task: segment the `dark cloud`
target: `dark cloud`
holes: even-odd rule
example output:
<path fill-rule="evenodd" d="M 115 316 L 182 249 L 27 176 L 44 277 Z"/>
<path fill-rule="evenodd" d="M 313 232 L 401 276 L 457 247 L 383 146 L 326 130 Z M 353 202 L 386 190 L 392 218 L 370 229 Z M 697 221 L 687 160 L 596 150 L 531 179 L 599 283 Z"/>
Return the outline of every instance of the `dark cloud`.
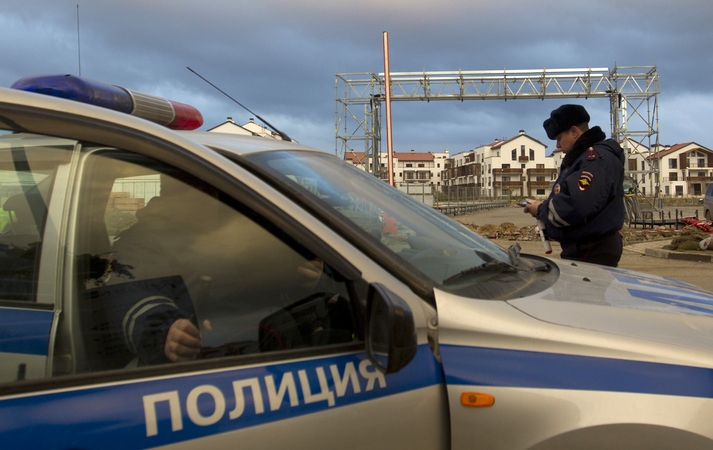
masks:
<path fill-rule="evenodd" d="M 383 72 L 382 31 L 389 31 L 392 71 L 431 71 L 636 66 L 656 65 L 661 78 L 660 113 L 661 142 L 668 143 L 694 141 L 713 148 L 705 131 L 711 118 L 713 93 L 707 77 L 713 67 L 713 33 L 709 30 L 713 9 L 695 0 L 678 1 L 673 14 L 669 0 L 596 0 L 591 2 L 491 0 L 404 1 L 361 0 L 350 2 L 264 0 L 260 3 L 222 0 L 209 2 L 124 0 L 120 2 L 98 1 L 80 3 L 81 75 L 194 104 L 202 110 L 209 128 L 229 117 L 246 121 L 251 115 L 186 69 L 188 65 L 240 102 L 303 143 L 329 149 L 335 147 L 335 72 Z M 522 129 L 551 146 L 540 126 L 558 102 L 548 101 L 491 101 L 411 103 L 394 104 L 394 144 L 400 149 L 461 152 L 499 138 L 512 136 Z M 7 86 L 22 76 L 40 73 L 78 73 L 77 3 L 64 0 L 13 0 L 0 11 L 0 51 L 6 61 L 0 68 L 0 85 Z M 608 101 L 603 99 L 582 101 L 598 124 L 609 131 Z"/>

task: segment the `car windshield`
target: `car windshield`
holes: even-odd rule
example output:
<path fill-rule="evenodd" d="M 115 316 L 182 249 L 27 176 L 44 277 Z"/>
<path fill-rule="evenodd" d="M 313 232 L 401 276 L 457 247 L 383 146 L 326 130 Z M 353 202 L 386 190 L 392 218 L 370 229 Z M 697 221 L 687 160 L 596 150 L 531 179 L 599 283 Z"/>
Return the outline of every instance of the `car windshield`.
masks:
<path fill-rule="evenodd" d="M 497 262 L 504 263 L 500 266 L 505 270 L 510 262 L 507 252 L 456 222 L 362 170 L 352 167 L 333 156 L 316 152 L 296 151 L 274 151 L 246 155 L 245 157 L 276 176 L 286 178 L 339 212 L 391 251 L 418 269 L 435 283 L 441 285 L 461 273 L 480 266 L 497 266 Z"/>

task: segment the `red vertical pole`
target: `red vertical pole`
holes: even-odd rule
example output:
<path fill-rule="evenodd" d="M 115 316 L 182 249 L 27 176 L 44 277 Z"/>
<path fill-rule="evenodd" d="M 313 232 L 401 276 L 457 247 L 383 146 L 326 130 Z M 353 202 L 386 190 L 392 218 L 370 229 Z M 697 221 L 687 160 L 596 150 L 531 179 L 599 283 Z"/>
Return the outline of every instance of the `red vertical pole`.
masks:
<path fill-rule="evenodd" d="M 388 182 L 391 186 L 395 185 L 394 177 L 393 156 L 392 133 L 391 99 L 390 63 L 389 58 L 388 31 L 383 32 L 384 73 L 384 79 L 386 122 L 385 126 L 386 130 L 387 150 L 387 160 Z"/>

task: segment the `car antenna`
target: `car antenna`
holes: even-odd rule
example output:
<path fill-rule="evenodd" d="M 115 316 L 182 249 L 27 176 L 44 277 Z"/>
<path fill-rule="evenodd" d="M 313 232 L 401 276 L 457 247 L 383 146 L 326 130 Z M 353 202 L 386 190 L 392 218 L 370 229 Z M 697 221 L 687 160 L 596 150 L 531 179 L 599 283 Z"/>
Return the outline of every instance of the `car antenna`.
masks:
<path fill-rule="evenodd" d="M 283 140 L 288 141 L 292 141 L 292 139 L 285 133 L 279 130 L 273 126 L 267 121 L 249 109 L 222 90 L 205 78 L 189 67 L 187 69 L 220 92 L 237 104 L 253 115 L 262 122 L 270 128 L 275 132 L 280 135 Z"/>

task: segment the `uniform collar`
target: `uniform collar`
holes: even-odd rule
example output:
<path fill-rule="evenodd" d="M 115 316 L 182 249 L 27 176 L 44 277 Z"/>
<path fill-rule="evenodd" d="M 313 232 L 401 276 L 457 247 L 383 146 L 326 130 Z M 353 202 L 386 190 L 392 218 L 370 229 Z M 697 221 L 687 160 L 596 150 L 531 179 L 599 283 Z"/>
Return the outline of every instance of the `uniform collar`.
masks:
<path fill-rule="evenodd" d="M 594 144 L 602 141 L 607 137 L 598 125 L 584 132 L 575 143 L 570 151 L 566 154 L 562 163 L 562 167 L 568 167 L 587 149 Z"/>

